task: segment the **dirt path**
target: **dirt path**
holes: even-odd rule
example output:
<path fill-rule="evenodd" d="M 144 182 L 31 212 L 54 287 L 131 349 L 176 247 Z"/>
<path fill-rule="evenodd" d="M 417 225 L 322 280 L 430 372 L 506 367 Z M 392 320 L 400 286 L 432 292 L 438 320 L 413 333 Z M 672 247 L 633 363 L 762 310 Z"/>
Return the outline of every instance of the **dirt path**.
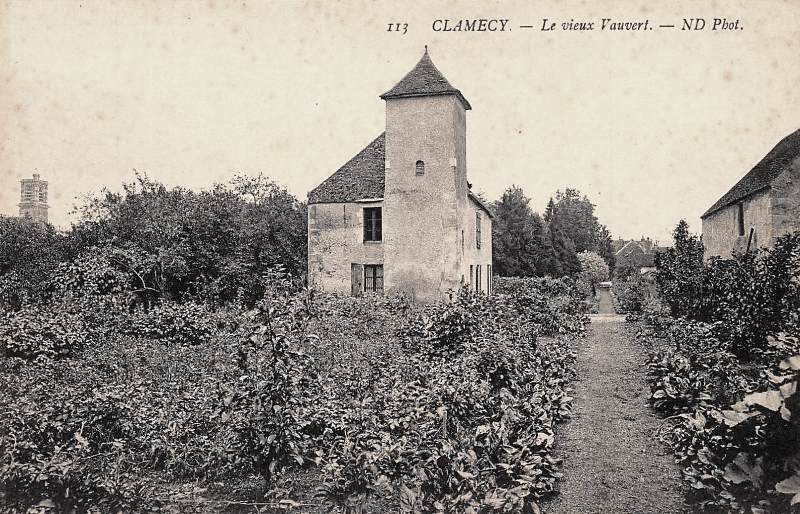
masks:
<path fill-rule="evenodd" d="M 591 331 L 586 338 L 577 342 L 578 359 L 577 364 L 578 371 L 572 420 L 560 427 L 556 452 L 564 459 L 564 478 L 560 485 L 561 494 L 543 508 L 547 514 L 635 513 L 657 514 L 682 512 L 683 505 L 679 473 L 671 455 L 653 436 L 660 423 L 647 406 L 648 388 L 645 381 L 642 352 L 630 338 L 621 316 L 615 315 L 608 290 L 598 289 L 599 315 L 593 317 Z"/>

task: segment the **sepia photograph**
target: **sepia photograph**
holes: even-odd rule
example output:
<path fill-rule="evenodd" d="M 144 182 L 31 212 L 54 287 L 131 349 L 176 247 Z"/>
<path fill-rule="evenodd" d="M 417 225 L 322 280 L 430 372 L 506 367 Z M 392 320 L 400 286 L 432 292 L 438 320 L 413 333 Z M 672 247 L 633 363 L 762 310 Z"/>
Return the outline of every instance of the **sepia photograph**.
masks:
<path fill-rule="evenodd" d="M 0 513 L 51 514 L 439 513 L 462 514 L 800 514 L 800 0 L 413 0 L 0 0 Z"/>

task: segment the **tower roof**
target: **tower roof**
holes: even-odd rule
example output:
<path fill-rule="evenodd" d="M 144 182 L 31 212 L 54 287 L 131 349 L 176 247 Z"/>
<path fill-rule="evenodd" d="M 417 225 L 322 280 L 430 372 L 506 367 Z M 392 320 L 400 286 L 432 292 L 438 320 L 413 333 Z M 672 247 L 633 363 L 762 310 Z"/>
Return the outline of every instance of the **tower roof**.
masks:
<path fill-rule="evenodd" d="M 412 70 L 407 74 L 392 88 L 379 97 L 385 100 L 394 98 L 428 96 L 443 95 L 455 95 L 462 103 L 465 109 L 470 110 L 471 106 L 459 90 L 453 87 L 432 62 L 426 47 L 423 56 Z"/>

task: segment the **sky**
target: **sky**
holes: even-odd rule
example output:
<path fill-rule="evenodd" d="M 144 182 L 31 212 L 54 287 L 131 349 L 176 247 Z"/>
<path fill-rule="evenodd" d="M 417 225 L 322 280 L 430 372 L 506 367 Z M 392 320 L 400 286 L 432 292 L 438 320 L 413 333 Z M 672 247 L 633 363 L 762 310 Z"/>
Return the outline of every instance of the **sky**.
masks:
<path fill-rule="evenodd" d="M 427 44 L 434 64 L 473 105 L 467 119 L 467 170 L 474 189 L 495 200 L 511 183 L 521 186 L 539 212 L 557 189 L 576 187 L 595 203 L 597 217 L 618 237 L 647 236 L 665 242 L 681 217 L 699 232 L 701 214 L 783 138 L 800 126 L 800 0 L 658 2 L 654 1 L 385 2 L 124 1 L 0 0 L 0 214 L 16 215 L 20 180 L 37 172 L 50 183 L 50 221 L 64 228 L 76 219 L 70 212 L 83 195 L 132 180 L 135 169 L 170 185 L 204 189 L 240 173 L 268 175 L 301 198 L 385 129 L 384 102 L 378 98 L 415 65 Z M 654 30 L 633 32 L 540 30 L 544 18 L 555 21 L 648 21 Z M 433 32 L 434 19 L 508 19 L 509 32 Z M 680 31 L 683 17 L 739 19 L 742 30 Z M 387 31 L 388 23 L 408 23 L 407 34 Z"/>

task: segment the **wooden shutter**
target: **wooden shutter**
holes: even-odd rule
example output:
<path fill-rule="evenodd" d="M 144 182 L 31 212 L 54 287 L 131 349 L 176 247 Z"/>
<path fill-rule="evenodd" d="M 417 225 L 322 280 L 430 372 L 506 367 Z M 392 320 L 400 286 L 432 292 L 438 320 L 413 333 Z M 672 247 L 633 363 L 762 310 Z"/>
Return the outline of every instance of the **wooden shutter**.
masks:
<path fill-rule="evenodd" d="M 356 263 L 351 263 L 351 296 L 361 296 L 363 289 L 363 265 Z"/>

